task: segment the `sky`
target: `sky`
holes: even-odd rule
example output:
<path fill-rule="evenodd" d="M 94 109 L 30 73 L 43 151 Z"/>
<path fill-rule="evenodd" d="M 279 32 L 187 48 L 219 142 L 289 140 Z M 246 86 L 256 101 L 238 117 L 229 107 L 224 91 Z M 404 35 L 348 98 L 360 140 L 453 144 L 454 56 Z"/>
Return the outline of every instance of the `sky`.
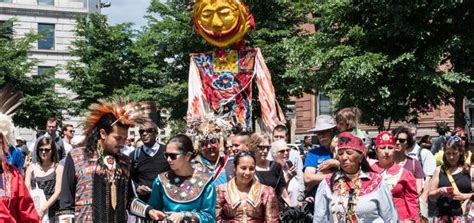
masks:
<path fill-rule="evenodd" d="M 126 22 L 130 22 L 134 23 L 136 28 L 139 28 L 146 25 L 146 21 L 143 17 L 146 13 L 146 11 L 149 6 L 151 0 L 102 0 L 103 3 L 107 1 L 111 2 L 111 7 L 105 8 L 102 9 L 102 14 L 107 15 L 109 20 L 109 23 L 113 25 Z"/>

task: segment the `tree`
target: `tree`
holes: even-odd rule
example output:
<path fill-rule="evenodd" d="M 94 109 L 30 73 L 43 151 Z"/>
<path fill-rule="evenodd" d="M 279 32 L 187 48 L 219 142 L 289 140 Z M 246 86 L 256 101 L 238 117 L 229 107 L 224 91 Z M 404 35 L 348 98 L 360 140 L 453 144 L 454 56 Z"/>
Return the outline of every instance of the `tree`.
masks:
<path fill-rule="evenodd" d="M 72 112 L 76 115 L 82 112 L 99 99 L 118 95 L 123 89 L 132 88 L 128 85 L 135 84 L 134 61 L 135 55 L 132 54 L 130 50 L 134 43 L 135 32 L 131 29 L 131 24 L 127 23 L 113 26 L 108 26 L 106 16 L 98 14 L 89 14 L 88 16 L 82 17 L 78 17 L 75 30 L 75 34 L 80 37 L 72 43 L 73 47 L 70 51 L 70 55 L 79 59 L 70 61 L 67 65 L 67 69 L 71 80 L 65 84 L 71 90 L 78 95 L 74 100 Z"/>
<path fill-rule="evenodd" d="M 295 78 L 301 85 L 300 90 L 312 92 L 322 91 L 336 98 L 336 107 L 356 106 L 363 110 L 363 121 L 383 129 L 385 120 L 396 121 L 406 120 L 416 122 L 419 113 L 453 99 L 467 94 L 467 89 L 472 89 L 473 41 L 473 34 L 464 28 L 474 26 L 473 5 L 471 1 L 454 1 L 450 2 L 436 1 L 377 1 L 362 0 L 358 1 L 318 1 L 314 6 L 313 14 L 315 18 L 312 22 L 318 30 L 309 36 L 301 36 L 291 39 L 286 46 L 292 60 L 285 76 Z M 439 66 L 445 62 L 448 53 L 454 64 L 454 69 L 439 70 Z M 463 113 L 457 110 L 455 115 L 463 117 Z M 304 64 L 299 58 L 309 58 Z"/>
<path fill-rule="evenodd" d="M 55 86 L 62 82 L 54 77 L 55 68 L 51 69 L 43 74 L 39 74 L 34 76 L 28 75 L 34 67 L 37 62 L 36 60 L 28 58 L 28 53 L 33 43 L 42 37 L 44 33 L 35 34 L 29 33 L 20 38 L 14 37 L 14 20 L 10 20 L 0 25 L 0 89 L 7 83 L 12 83 L 16 90 L 22 91 L 24 95 L 24 105 L 14 117 L 14 123 L 19 126 L 36 129 L 43 128 L 48 117 L 55 116 L 61 121 L 62 113 L 68 105 L 63 95 L 60 95 L 55 92 Z"/>

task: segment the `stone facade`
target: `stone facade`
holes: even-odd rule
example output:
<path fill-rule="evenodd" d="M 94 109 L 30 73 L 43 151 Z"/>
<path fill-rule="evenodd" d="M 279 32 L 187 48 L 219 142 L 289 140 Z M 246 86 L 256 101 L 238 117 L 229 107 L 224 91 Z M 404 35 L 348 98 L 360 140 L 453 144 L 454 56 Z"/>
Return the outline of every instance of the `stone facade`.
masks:
<path fill-rule="evenodd" d="M 91 12 L 100 12 L 100 0 L 0 0 L 0 21 L 5 21 L 9 19 L 15 19 L 13 26 L 14 36 L 21 37 L 30 32 L 36 33 L 41 26 L 53 27 L 53 34 L 49 38 L 46 44 L 53 47 L 46 49 L 39 49 L 45 47 L 39 43 L 33 43 L 29 55 L 30 58 L 34 58 L 38 60 L 37 66 L 28 75 L 37 75 L 39 71 L 52 67 L 59 68 L 55 75 L 56 77 L 65 79 L 69 78 L 65 68 L 67 62 L 73 59 L 68 52 L 72 42 L 78 37 L 74 36 L 75 20 L 77 16 L 84 16 Z M 34 142 L 35 136 L 35 132 L 28 129 L 18 128 L 16 135 L 22 137 L 30 143 Z M 65 89 L 58 86 L 56 92 L 73 96 L 73 94 Z M 69 124 L 77 126 L 79 119 L 74 117 L 67 118 Z M 81 135 L 79 130 L 75 135 Z"/>

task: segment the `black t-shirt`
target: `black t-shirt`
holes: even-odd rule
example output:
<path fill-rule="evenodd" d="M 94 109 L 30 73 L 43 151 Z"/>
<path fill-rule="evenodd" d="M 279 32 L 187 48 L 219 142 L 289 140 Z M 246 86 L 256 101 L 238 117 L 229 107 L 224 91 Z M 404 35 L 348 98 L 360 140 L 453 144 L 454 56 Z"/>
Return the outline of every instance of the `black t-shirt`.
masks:
<path fill-rule="evenodd" d="M 261 183 L 264 185 L 269 186 L 275 189 L 275 193 L 280 196 L 282 192 L 286 185 L 284 174 L 280 165 L 274 162 L 270 162 L 270 167 L 268 171 L 256 171 L 256 174 L 259 181 Z"/>

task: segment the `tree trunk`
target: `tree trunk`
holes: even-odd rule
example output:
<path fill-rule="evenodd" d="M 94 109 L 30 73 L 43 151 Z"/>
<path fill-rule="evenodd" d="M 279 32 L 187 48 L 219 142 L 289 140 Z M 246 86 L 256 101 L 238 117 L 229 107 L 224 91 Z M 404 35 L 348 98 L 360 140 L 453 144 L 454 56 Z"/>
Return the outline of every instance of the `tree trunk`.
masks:
<path fill-rule="evenodd" d="M 458 94 L 455 95 L 454 100 L 454 106 L 453 104 L 454 110 L 454 127 L 457 128 L 457 127 L 464 128 L 466 124 L 464 108 L 464 97 L 463 95 L 458 93 Z"/>

